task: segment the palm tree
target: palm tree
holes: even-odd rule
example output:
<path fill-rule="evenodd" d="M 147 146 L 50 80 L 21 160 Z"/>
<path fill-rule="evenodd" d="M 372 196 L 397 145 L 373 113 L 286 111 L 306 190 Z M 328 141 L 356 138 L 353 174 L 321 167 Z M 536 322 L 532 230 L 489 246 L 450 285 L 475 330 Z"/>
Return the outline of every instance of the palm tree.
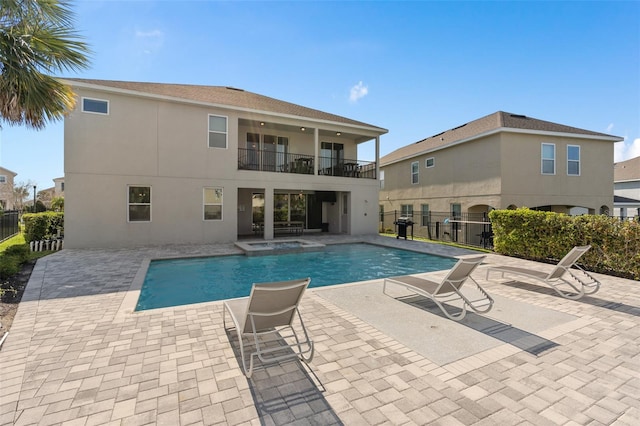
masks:
<path fill-rule="evenodd" d="M 67 0 L 0 0 L 0 119 L 12 125 L 24 124 L 35 129 L 43 129 L 47 121 L 60 120 L 66 111 L 71 110 L 75 104 L 75 97 L 70 87 L 50 75 L 62 70 L 78 70 L 88 67 L 89 48 L 72 29 L 73 17 Z"/>

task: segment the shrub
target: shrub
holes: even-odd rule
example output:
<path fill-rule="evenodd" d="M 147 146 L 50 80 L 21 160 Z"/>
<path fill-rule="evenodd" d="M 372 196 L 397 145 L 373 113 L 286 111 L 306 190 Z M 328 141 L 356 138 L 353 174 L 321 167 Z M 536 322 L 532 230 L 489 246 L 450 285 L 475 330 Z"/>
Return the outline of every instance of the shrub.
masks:
<path fill-rule="evenodd" d="M 573 246 L 590 244 L 593 248 L 580 259 L 581 265 L 590 270 L 640 279 L 640 223 L 620 220 L 601 215 L 587 215 L 574 217 L 559 213 L 535 211 L 524 208 L 514 210 L 493 210 L 489 215 L 493 226 L 495 251 L 502 254 L 535 260 L 548 261 L 559 261 Z"/>
<path fill-rule="evenodd" d="M 29 258 L 30 253 L 30 249 L 28 244 L 19 244 L 10 246 L 5 250 L 4 255 L 7 256 L 13 256 L 19 259 L 20 263 L 27 261 Z"/>
<path fill-rule="evenodd" d="M 20 267 L 21 263 L 17 256 L 9 256 L 5 254 L 0 255 L 0 280 L 5 279 L 12 276 L 16 274 L 20 271 Z"/>
<path fill-rule="evenodd" d="M 23 220 L 25 224 L 25 240 L 28 242 L 56 238 L 58 234 L 58 231 L 63 232 L 64 228 L 64 212 L 42 212 L 44 213 L 28 214 L 23 214 Z"/>

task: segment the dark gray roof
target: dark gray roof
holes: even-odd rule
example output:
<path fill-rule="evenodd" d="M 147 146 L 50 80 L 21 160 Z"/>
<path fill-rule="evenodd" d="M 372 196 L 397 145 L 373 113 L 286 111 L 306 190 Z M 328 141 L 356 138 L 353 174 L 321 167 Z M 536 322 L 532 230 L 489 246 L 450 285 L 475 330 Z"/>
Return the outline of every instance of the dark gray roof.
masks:
<path fill-rule="evenodd" d="M 617 182 L 640 180 L 640 156 L 633 158 L 622 162 L 614 163 L 614 181 Z"/>
<path fill-rule="evenodd" d="M 333 114 L 328 113 L 287 102 L 232 87 L 158 83 L 84 79 L 72 78 L 64 79 L 72 84 L 81 83 L 155 95 L 182 99 L 192 101 L 235 107 L 261 112 L 282 114 L 317 120 L 327 121 L 369 128 L 380 133 L 387 133 L 386 129 Z"/>
<path fill-rule="evenodd" d="M 381 165 L 383 165 L 448 146 L 455 143 L 473 139 L 500 129 L 505 130 L 512 129 L 522 131 L 559 133 L 581 135 L 600 138 L 611 141 L 623 140 L 619 137 L 537 119 L 523 115 L 509 113 L 507 112 L 499 111 L 494 113 L 446 131 L 442 132 L 409 145 L 400 148 L 381 158 Z"/>

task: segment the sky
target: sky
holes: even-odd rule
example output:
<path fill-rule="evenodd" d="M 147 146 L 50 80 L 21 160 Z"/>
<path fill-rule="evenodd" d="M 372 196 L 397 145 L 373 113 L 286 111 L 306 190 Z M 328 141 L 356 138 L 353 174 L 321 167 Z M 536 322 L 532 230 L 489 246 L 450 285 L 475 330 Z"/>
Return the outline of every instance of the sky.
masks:
<path fill-rule="evenodd" d="M 62 72 L 56 76 L 147 82 L 231 86 L 382 127 L 390 131 L 381 137 L 381 155 L 422 139 L 501 110 L 625 138 L 614 146 L 615 162 L 640 156 L 640 1 L 440 1 L 169 1 L 101 1 L 85 0 L 70 3 L 75 15 L 75 29 L 92 48 L 90 67 L 78 72 Z M 0 165 L 18 174 L 15 182 L 37 184 L 38 190 L 54 186 L 52 179 L 64 176 L 63 151 L 64 125 L 60 120 L 39 131 L 0 122 Z M 360 160 L 375 160 L 372 145 L 357 153 Z"/>

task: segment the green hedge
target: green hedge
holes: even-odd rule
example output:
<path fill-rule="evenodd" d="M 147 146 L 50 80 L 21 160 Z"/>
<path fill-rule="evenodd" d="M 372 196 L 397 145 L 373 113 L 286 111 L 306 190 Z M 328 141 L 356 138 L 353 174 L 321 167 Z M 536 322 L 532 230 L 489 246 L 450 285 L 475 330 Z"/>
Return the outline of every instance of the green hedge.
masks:
<path fill-rule="evenodd" d="M 57 238 L 59 230 L 62 235 L 64 232 L 64 212 L 49 212 L 24 214 L 22 217 L 25 225 L 24 234 L 26 242 L 45 240 L 55 238 Z"/>
<path fill-rule="evenodd" d="M 584 268 L 592 271 L 627 277 L 638 280 L 640 276 L 640 223 L 620 220 L 601 215 L 593 215 L 571 216 L 559 213 L 535 211 L 524 208 L 514 210 L 495 210 L 489 213 L 494 233 L 494 249 L 497 253 L 534 260 L 557 262 L 574 246 L 591 244 L 592 248 L 578 261 Z"/>

